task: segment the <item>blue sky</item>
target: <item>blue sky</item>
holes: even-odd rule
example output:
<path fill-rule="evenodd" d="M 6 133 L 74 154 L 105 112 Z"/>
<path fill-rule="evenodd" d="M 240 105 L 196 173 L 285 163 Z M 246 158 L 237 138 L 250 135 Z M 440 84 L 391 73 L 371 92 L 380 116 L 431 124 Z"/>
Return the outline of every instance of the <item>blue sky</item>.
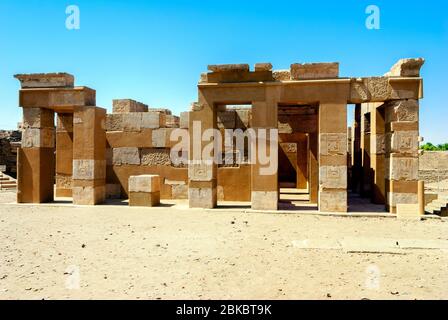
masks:
<path fill-rule="evenodd" d="M 425 87 L 425 98 L 421 104 L 421 135 L 433 143 L 448 142 L 448 108 L 446 100 L 448 65 L 445 60 L 448 55 L 448 5 L 446 1 L 360 0 L 332 1 L 263 1 L 162 1 L 74 0 L 70 1 L 48 0 L 0 0 L 0 128 L 14 128 L 21 117 L 21 111 L 18 107 L 18 81 L 12 77 L 17 73 L 54 72 L 65 71 L 75 75 L 77 85 L 84 85 L 97 89 L 97 105 L 111 110 L 112 98 L 132 98 L 146 103 L 153 107 L 169 107 L 176 113 L 186 110 L 197 97 L 196 83 L 201 72 L 207 71 L 207 64 L 271 62 L 277 70 L 287 68 L 293 62 L 340 61 L 340 76 L 364 76 L 383 75 L 399 59 L 405 57 L 424 57 L 427 61 L 422 71 Z M 365 8 L 373 3 L 381 9 L 381 30 L 367 30 Z M 78 5 L 81 12 L 81 30 L 67 30 L 65 26 L 67 5 Z"/>

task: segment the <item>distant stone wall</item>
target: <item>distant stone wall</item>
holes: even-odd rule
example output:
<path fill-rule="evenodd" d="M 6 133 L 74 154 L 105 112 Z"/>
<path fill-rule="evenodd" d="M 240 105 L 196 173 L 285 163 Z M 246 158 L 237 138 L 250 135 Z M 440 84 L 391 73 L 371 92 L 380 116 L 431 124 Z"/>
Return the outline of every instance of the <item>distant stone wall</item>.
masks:
<path fill-rule="evenodd" d="M 441 181 L 448 180 L 448 152 L 442 151 L 425 151 L 419 158 L 419 179 L 424 180 L 427 185 L 430 184 L 437 183 Z"/>
<path fill-rule="evenodd" d="M 21 131 L 8 131 L 0 130 L 0 167 L 5 169 L 5 173 L 15 178 L 17 173 L 17 168 L 16 164 L 17 160 L 17 148 L 20 147 L 21 141 Z"/>

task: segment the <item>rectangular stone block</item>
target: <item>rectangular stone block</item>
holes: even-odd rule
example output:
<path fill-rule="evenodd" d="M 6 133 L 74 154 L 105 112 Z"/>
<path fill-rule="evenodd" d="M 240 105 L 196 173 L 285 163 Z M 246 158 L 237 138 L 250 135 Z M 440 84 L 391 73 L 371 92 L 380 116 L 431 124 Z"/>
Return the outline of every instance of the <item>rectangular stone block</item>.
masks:
<path fill-rule="evenodd" d="M 328 189 L 347 189 L 347 166 L 322 166 L 322 164 L 319 168 L 319 182 L 321 190 Z"/>
<path fill-rule="evenodd" d="M 339 78 L 339 63 L 309 63 L 305 64 L 291 64 L 291 79 L 294 80 L 325 79 Z"/>
<path fill-rule="evenodd" d="M 155 148 L 163 148 L 167 147 L 167 131 L 165 128 L 161 128 L 159 129 L 153 130 L 152 135 L 152 146 Z"/>
<path fill-rule="evenodd" d="M 291 79 L 291 74 L 290 70 L 274 70 L 273 73 L 273 78 L 277 81 L 290 81 Z"/>
<path fill-rule="evenodd" d="M 272 71 L 273 66 L 272 65 L 271 63 L 256 63 L 255 66 L 255 71 Z"/>
<path fill-rule="evenodd" d="M 190 161 L 188 168 L 188 172 L 189 180 L 194 181 L 212 181 L 213 179 L 213 168 L 214 166 L 213 161 L 203 160 L 200 160 L 196 161 Z"/>
<path fill-rule="evenodd" d="M 180 115 L 180 128 L 187 129 L 189 128 L 189 116 L 190 112 L 181 112 Z"/>
<path fill-rule="evenodd" d="M 236 71 L 241 72 L 249 72 L 249 65 L 247 64 L 223 64 L 221 65 L 210 65 L 208 66 L 208 70 L 214 72 L 232 72 Z"/>
<path fill-rule="evenodd" d="M 320 136 L 320 155 L 347 155 L 347 133 L 322 133 L 318 136 Z"/>
<path fill-rule="evenodd" d="M 24 129 L 31 128 L 41 129 L 44 128 L 55 128 L 54 117 L 54 112 L 51 110 L 40 108 L 23 108 L 23 120 L 22 125 Z"/>
<path fill-rule="evenodd" d="M 137 148 L 132 148 L 124 147 L 122 148 L 114 148 L 113 151 L 113 165 L 139 165 L 141 164 L 140 160 L 140 156 L 139 149 Z"/>
<path fill-rule="evenodd" d="M 123 131 L 123 118 L 124 114 L 107 114 L 106 119 L 106 131 Z"/>
<path fill-rule="evenodd" d="M 146 166 L 171 166 L 170 150 L 168 149 L 152 148 L 143 148 L 145 149 L 141 149 L 141 165 Z"/>
<path fill-rule="evenodd" d="M 277 210 L 278 208 L 278 199 L 279 197 L 278 192 L 274 191 L 252 191 L 251 194 L 251 206 L 252 210 Z"/>
<path fill-rule="evenodd" d="M 78 205 L 96 205 L 104 202 L 106 193 L 106 189 L 105 185 L 103 186 L 74 186 L 72 190 L 73 198 L 73 204 Z"/>
<path fill-rule="evenodd" d="M 28 128 L 23 130 L 22 135 L 22 148 L 55 148 L 55 132 L 54 128 L 44 128 L 42 129 Z"/>
<path fill-rule="evenodd" d="M 391 157 L 386 159 L 386 163 L 390 158 L 390 168 L 386 164 L 386 170 L 389 169 L 390 171 L 390 180 L 418 180 L 418 158 L 406 157 L 401 157 L 391 153 Z M 386 173 L 386 179 L 388 176 L 387 171 Z"/>
<path fill-rule="evenodd" d="M 130 192 L 129 195 L 129 205 L 132 206 L 147 207 L 151 207 L 158 206 L 160 203 L 160 192 L 154 192 L 150 193 L 144 192 Z"/>
<path fill-rule="evenodd" d="M 418 204 L 418 196 L 415 192 L 415 194 L 411 193 L 404 193 L 388 192 L 387 195 L 387 204 L 391 207 L 395 207 L 399 204 Z"/>
<path fill-rule="evenodd" d="M 142 193 L 160 192 L 161 185 L 160 180 L 160 176 L 156 175 L 140 175 L 138 176 L 130 176 L 129 179 L 129 192 L 144 192 Z"/>
<path fill-rule="evenodd" d="M 112 148 L 132 147 L 141 148 L 148 148 L 152 147 L 152 129 L 144 129 L 139 132 L 134 132 L 114 131 L 106 132 L 106 137 L 108 145 Z"/>
<path fill-rule="evenodd" d="M 189 208 L 202 208 L 211 209 L 215 207 L 217 202 L 217 193 L 216 188 L 194 188 L 190 187 L 188 190 Z"/>
<path fill-rule="evenodd" d="M 419 214 L 419 205 L 417 204 L 397 204 L 397 211 L 396 209 L 398 219 L 402 219 L 407 220 L 407 219 L 412 220 L 419 220 L 423 217 Z"/>
<path fill-rule="evenodd" d="M 421 58 L 416 58 L 418 59 L 402 59 L 397 62 L 391 69 L 389 73 L 387 74 L 388 76 L 397 77 L 419 77 L 420 75 L 420 70 L 423 65 L 425 62 L 425 60 Z"/>
<path fill-rule="evenodd" d="M 386 104 L 385 111 L 385 119 L 386 123 L 397 122 L 415 122 L 419 121 L 419 104 L 417 100 L 410 99 L 412 100 L 407 100 L 391 101 Z"/>
<path fill-rule="evenodd" d="M 45 108 L 54 110 L 58 112 L 73 112 L 75 107 L 88 106 L 96 106 L 96 91 L 86 87 L 76 87 L 71 89 L 64 88 L 56 89 L 22 89 L 19 93 L 19 106 L 25 108 Z"/>
<path fill-rule="evenodd" d="M 25 89 L 26 88 L 69 88 L 74 86 L 74 76 L 70 74 L 64 73 L 49 73 L 45 74 L 20 74 L 13 76 L 21 82 L 21 87 Z"/>
<path fill-rule="evenodd" d="M 140 112 L 147 112 L 148 110 L 148 106 L 144 104 L 131 99 L 117 99 L 113 100 L 113 113 L 121 113 Z"/>
<path fill-rule="evenodd" d="M 343 190 L 329 190 L 325 191 L 319 191 L 319 212 L 347 212 L 348 208 L 347 203 L 347 191 Z"/>
<path fill-rule="evenodd" d="M 148 112 L 146 113 L 142 113 L 141 115 L 142 119 L 141 126 L 142 129 L 154 129 L 166 127 L 165 126 L 167 114 L 166 116 L 164 113 L 158 112 Z"/>
<path fill-rule="evenodd" d="M 84 160 L 75 159 L 73 162 L 73 180 L 90 180 L 105 179 L 106 175 L 106 160 Z"/>
<path fill-rule="evenodd" d="M 386 150 L 386 135 L 384 134 L 373 134 L 370 136 L 371 148 L 371 154 L 377 154 L 375 155 L 385 154 Z"/>

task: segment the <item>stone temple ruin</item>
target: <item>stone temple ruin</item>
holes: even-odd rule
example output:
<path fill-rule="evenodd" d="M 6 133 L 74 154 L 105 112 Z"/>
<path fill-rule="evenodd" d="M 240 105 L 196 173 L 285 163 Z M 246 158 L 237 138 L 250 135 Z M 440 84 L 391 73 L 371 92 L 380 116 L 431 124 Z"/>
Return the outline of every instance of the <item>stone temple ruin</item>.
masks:
<path fill-rule="evenodd" d="M 174 117 L 168 109 L 151 109 L 146 105 L 130 99 L 113 101 L 113 114 L 107 114 L 106 110 L 96 106 L 95 91 L 91 88 L 74 86 L 74 76 L 65 73 L 16 75 L 21 84 L 20 105 L 23 109 L 23 133 L 22 146 L 18 153 L 18 203 L 41 203 L 53 201 L 55 197 L 72 197 L 74 204 L 93 205 L 103 203 L 106 198 L 129 198 L 129 180 L 131 176 L 154 175 L 160 176 L 160 199 L 188 199 L 190 207 L 215 208 L 219 201 L 248 201 L 255 210 L 278 210 L 282 187 L 304 190 L 309 204 L 324 212 L 348 212 L 348 190 L 359 192 L 394 213 L 400 204 L 413 205 L 419 204 L 418 191 L 419 102 L 423 94 L 423 81 L 419 74 L 424 59 L 401 59 L 385 76 L 364 78 L 339 78 L 339 63 L 292 64 L 290 70 L 273 71 L 270 63 L 256 64 L 252 72 L 247 64 L 208 66 L 209 72 L 202 74 L 198 86 L 198 101 L 192 104 L 191 110 Z M 278 140 L 268 138 L 266 144 L 277 144 L 278 170 L 270 174 L 260 174 L 262 165 L 257 156 L 254 163 L 247 162 L 219 164 L 197 158 L 197 154 L 210 147 L 210 143 L 190 139 L 187 161 L 173 163 L 169 153 L 177 142 L 170 139 L 173 130 L 191 131 L 196 121 L 202 133 L 209 129 L 239 129 L 243 130 L 278 129 Z M 347 104 L 355 104 L 355 127 L 350 131 L 347 126 Z M 227 152 L 212 145 L 211 153 Z"/>

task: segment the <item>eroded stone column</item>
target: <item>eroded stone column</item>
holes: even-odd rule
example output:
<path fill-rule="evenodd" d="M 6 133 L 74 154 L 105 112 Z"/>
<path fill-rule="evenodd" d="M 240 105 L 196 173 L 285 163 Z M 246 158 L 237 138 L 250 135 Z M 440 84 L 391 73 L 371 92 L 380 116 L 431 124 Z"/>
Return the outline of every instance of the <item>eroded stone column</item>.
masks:
<path fill-rule="evenodd" d="M 73 114 L 69 113 L 58 113 L 57 116 L 56 139 L 56 197 L 72 197 L 72 183 L 73 161 Z"/>
<path fill-rule="evenodd" d="M 73 203 L 80 205 L 93 205 L 101 203 L 105 200 L 106 183 L 106 139 L 105 128 L 106 110 L 98 107 L 76 107 L 73 119 L 74 126 L 73 161 Z"/>
<path fill-rule="evenodd" d="M 392 213 L 396 213 L 397 204 L 418 204 L 418 167 L 419 161 L 418 157 L 419 137 L 419 104 L 417 100 L 398 100 L 385 103 L 386 138 L 386 156 L 385 160 L 386 170 L 386 182 L 387 202 L 386 207 Z"/>
<path fill-rule="evenodd" d="M 257 140 L 256 145 L 256 157 L 256 163 L 252 164 L 251 169 L 251 207 L 255 210 L 278 210 L 278 204 L 279 193 L 278 184 L 278 136 L 277 105 L 273 102 L 269 103 L 264 101 L 257 101 L 252 103 L 252 127 L 256 135 Z M 260 152 L 270 159 L 269 164 L 263 164 L 260 158 Z M 273 170 L 265 170 L 271 165 L 277 165 Z M 275 135 L 271 140 L 271 133 Z M 264 137 L 267 137 L 264 143 Z"/>
<path fill-rule="evenodd" d="M 374 204 L 385 204 L 386 199 L 385 182 L 385 113 L 384 108 L 381 103 L 373 103 L 371 111 L 371 137 L 370 143 L 371 147 L 370 154 L 370 163 L 372 171 L 372 190 L 371 199 Z"/>
<path fill-rule="evenodd" d="M 201 92 L 199 94 L 199 102 L 192 105 L 192 109 L 189 115 L 189 130 L 190 138 L 189 161 L 188 173 L 189 179 L 189 186 L 188 195 L 190 208 L 213 208 L 217 206 L 217 165 L 213 160 L 215 152 L 218 152 L 214 142 L 212 130 L 217 128 L 216 117 L 216 111 L 212 103 L 209 104 Z M 207 131 L 209 135 L 203 135 Z M 208 153 L 203 151 L 208 149 Z"/>
<path fill-rule="evenodd" d="M 55 176 L 54 161 L 55 134 L 54 123 L 54 114 L 52 110 L 41 108 L 23 108 L 23 121 L 22 146 L 19 151 L 18 160 L 18 182 L 17 203 L 42 203 L 54 201 L 54 180 Z"/>
<path fill-rule="evenodd" d="M 345 103 L 336 104 L 322 103 L 319 108 L 319 210 L 325 212 L 347 212 L 347 115 L 347 107 Z"/>

